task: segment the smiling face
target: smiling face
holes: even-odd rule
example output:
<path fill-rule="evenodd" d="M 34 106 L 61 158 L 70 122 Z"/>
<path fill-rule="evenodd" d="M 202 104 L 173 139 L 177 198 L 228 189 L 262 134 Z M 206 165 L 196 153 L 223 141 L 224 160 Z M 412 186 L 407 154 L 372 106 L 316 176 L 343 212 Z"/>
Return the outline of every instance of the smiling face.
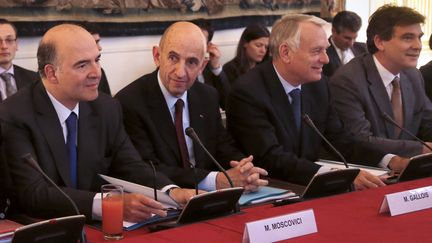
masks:
<path fill-rule="evenodd" d="M 282 44 L 280 48 L 280 60 L 283 62 L 279 71 L 286 80 L 295 86 L 306 83 L 320 80 L 321 78 L 323 65 L 328 63 L 329 61 L 326 51 L 329 45 L 325 31 L 322 27 L 310 22 L 304 22 L 299 24 L 300 31 L 300 44 L 298 49 L 294 50 L 289 47 L 287 43 Z"/>
<path fill-rule="evenodd" d="M 16 52 L 18 48 L 17 42 L 16 39 L 16 33 L 13 27 L 9 24 L 0 24 L 0 40 L 1 38 L 0 47 L 0 66 L 4 68 L 5 69 L 9 69 L 12 64 L 12 61 L 15 57 Z"/>
<path fill-rule="evenodd" d="M 394 74 L 398 73 L 402 70 L 408 68 L 413 68 L 417 66 L 417 62 L 422 48 L 421 38 L 423 34 L 420 24 L 412 24 L 414 25 L 400 26 L 394 26 L 393 33 L 391 39 L 386 41 L 381 39 L 377 36 L 373 39 L 378 50 L 375 54 L 378 59 L 384 67 Z"/>
<path fill-rule="evenodd" d="M 78 102 L 83 101 L 90 101 L 96 99 L 98 95 L 98 87 L 101 76 L 101 71 L 99 62 L 100 58 L 100 53 L 93 37 L 86 31 L 78 26 L 68 25 L 57 26 L 54 32 L 47 33 L 46 39 L 49 39 L 56 47 L 56 59 L 55 63 L 45 65 L 44 69 L 46 76 L 43 81 L 46 88 L 57 100 L 70 109 L 73 109 Z M 68 39 L 63 37 L 68 35 Z"/>
<path fill-rule="evenodd" d="M 172 96 L 179 97 L 193 85 L 198 76 L 204 68 L 206 63 L 204 59 L 204 55 L 206 50 L 206 40 L 199 27 L 187 22 L 178 22 L 171 26 L 164 35 L 159 46 L 153 48 L 153 54 L 154 60 L 159 69 L 160 78 L 162 83 Z"/>

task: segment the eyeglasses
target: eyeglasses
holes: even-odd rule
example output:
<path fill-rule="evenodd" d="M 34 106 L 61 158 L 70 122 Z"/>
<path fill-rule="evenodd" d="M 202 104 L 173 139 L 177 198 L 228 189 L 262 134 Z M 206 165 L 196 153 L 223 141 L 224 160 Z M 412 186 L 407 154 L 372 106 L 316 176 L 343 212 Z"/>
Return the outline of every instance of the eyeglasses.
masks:
<path fill-rule="evenodd" d="M 14 38 L 16 39 L 9 38 L 5 38 L 7 39 L 2 40 L 4 39 L 0 39 L 0 44 L 3 43 L 8 46 L 9 46 L 13 45 L 16 41 L 18 39 Z"/>

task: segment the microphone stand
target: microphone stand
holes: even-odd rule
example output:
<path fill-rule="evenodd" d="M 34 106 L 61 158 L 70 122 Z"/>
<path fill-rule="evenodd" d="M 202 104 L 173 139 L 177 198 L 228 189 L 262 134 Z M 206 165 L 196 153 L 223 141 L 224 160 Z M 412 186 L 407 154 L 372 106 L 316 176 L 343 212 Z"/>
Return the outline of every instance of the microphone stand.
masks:
<path fill-rule="evenodd" d="M 331 142 L 326 139 L 325 137 L 319 130 L 315 125 L 311 118 L 310 118 L 308 114 L 304 114 L 302 115 L 303 121 L 305 121 L 308 125 L 308 126 L 312 128 L 325 142 L 332 150 L 342 161 L 347 169 L 348 168 L 349 168 L 348 164 L 344 156 L 333 146 Z M 350 190 L 351 191 L 355 191 L 354 185 L 352 184 L 351 183 Z"/>
<path fill-rule="evenodd" d="M 73 208 L 76 214 L 76 215 L 80 215 L 79 209 L 78 208 L 73 200 L 62 190 L 45 174 L 38 164 L 31 155 L 32 154 L 28 153 L 20 157 L 22 158 L 35 169 L 52 185 L 69 201 Z M 82 243 L 87 243 L 87 240 L 86 235 L 84 229 L 82 229 L 82 231 L 80 241 Z"/>

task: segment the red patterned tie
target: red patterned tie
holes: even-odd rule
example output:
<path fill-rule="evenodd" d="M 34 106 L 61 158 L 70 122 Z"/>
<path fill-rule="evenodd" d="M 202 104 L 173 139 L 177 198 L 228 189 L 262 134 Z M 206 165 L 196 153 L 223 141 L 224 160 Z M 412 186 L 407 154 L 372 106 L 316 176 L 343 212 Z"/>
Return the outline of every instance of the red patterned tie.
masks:
<path fill-rule="evenodd" d="M 182 120 L 184 103 L 182 99 L 178 99 L 175 105 L 175 125 L 178 144 L 182 162 L 185 168 L 189 168 L 189 158 L 188 151 L 185 139 L 183 125 L 183 118 Z"/>

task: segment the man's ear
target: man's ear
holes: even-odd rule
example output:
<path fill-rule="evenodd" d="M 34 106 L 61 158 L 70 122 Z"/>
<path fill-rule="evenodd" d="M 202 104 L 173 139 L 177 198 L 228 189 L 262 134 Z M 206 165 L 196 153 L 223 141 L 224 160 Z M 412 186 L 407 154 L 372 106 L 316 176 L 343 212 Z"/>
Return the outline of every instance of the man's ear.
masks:
<path fill-rule="evenodd" d="M 288 45 L 287 43 L 284 43 L 279 46 L 279 55 L 281 60 L 285 63 L 290 63 L 291 61 L 292 51 Z"/>
<path fill-rule="evenodd" d="M 152 50 L 153 58 L 155 64 L 158 68 L 160 65 L 160 47 L 156 46 L 153 46 Z"/>
<path fill-rule="evenodd" d="M 384 43 L 385 41 L 381 39 L 378 35 L 375 35 L 373 40 L 375 45 L 378 50 L 383 51 L 385 48 Z"/>
<path fill-rule="evenodd" d="M 56 75 L 56 70 L 57 68 L 52 64 L 46 64 L 44 67 L 43 71 L 48 81 L 52 83 L 57 83 L 58 81 Z"/>

